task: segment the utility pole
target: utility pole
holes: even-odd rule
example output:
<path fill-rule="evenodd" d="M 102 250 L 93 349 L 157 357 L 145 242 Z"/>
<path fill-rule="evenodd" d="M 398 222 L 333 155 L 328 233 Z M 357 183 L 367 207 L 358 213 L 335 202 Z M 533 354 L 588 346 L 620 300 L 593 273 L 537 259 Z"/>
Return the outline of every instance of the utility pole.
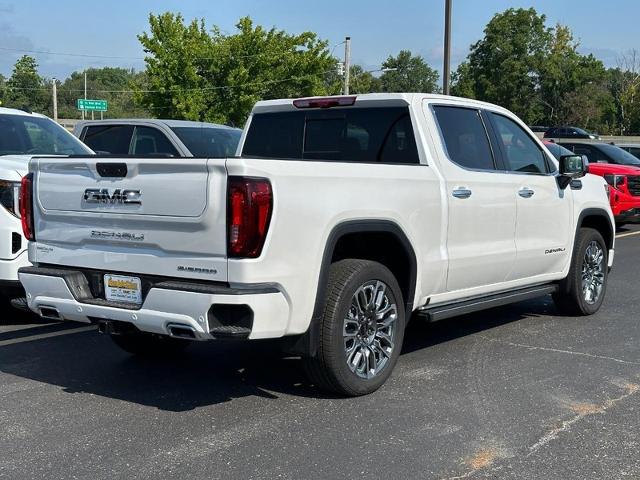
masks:
<path fill-rule="evenodd" d="M 452 0 L 445 0 L 445 27 L 444 50 L 443 86 L 443 95 L 450 95 L 451 64 L 451 30 L 452 8 Z"/>
<path fill-rule="evenodd" d="M 344 86 L 343 91 L 344 95 L 349 95 L 350 74 L 351 54 L 351 38 L 346 36 L 345 42 L 345 46 L 344 77 Z"/>
<path fill-rule="evenodd" d="M 85 69 L 84 76 L 84 98 L 86 101 L 87 97 L 87 78 L 86 71 Z M 82 120 L 86 119 L 85 118 L 85 111 L 83 108 L 82 113 Z"/>
<path fill-rule="evenodd" d="M 53 117 L 54 121 L 58 122 L 58 114 L 57 93 L 57 79 L 53 77 L 52 82 L 52 93 L 53 113 Z"/>

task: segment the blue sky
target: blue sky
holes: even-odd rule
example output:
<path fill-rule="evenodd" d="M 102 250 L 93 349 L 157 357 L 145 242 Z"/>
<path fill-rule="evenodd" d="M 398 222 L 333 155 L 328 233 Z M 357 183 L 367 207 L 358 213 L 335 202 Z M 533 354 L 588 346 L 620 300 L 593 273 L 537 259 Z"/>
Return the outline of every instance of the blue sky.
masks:
<path fill-rule="evenodd" d="M 231 33 L 238 18 L 248 14 L 258 23 L 269 27 L 274 26 L 293 32 L 312 30 L 334 45 L 342 41 L 346 35 L 351 35 L 353 61 L 372 69 L 378 67 L 386 57 L 404 48 L 423 55 L 438 70 L 442 61 L 444 0 L 306 0 L 166 0 L 158 1 L 136 0 L 59 0 L 55 2 L 40 0 L 0 0 L 0 74 L 9 75 L 14 62 L 23 53 L 1 49 L 30 50 L 127 57 L 116 59 L 87 58 L 36 53 L 42 75 L 63 79 L 74 70 L 109 65 L 143 68 L 142 53 L 136 34 L 146 30 L 148 14 L 166 11 L 180 12 L 187 18 L 204 17 L 208 26 L 214 24 Z M 640 17 L 640 0 L 528 0 L 454 0 L 453 59 L 456 64 L 465 57 L 471 44 L 481 38 L 484 27 L 494 14 L 510 7 L 533 7 L 547 15 L 549 24 L 561 23 L 569 25 L 580 42 L 582 51 L 593 53 L 610 66 L 614 66 L 618 55 L 633 48 L 640 49 L 639 21 Z"/>

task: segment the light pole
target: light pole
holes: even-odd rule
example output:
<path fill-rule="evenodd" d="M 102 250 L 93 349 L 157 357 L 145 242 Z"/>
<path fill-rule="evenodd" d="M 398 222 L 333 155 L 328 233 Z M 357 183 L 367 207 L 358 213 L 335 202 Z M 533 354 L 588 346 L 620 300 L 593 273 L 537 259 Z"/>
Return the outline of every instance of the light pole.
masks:
<path fill-rule="evenodd" d="M 350 78 L 351 56 L 351 38 L 346 36 L 345 43 L 345 48 L 344 71 L 344 78 L 343 95 L 349 95 L 350 83 Z"/>
<path fill-rule="evenodd" d="M 58 113 L 57 92 L 57 79 L 53 77 L 52 82 L 52 95 L 53 113 L 53 117 L 54 121 L 58 122 Z"/>
<path fill-rule="evenodd" d="M 445 0 L 445 24 L 444 47 L 444 57 L 443 80 L 443 95 L 450 95 L 451 60 L 451 28 L 452 6 L 452 0 Z"/>

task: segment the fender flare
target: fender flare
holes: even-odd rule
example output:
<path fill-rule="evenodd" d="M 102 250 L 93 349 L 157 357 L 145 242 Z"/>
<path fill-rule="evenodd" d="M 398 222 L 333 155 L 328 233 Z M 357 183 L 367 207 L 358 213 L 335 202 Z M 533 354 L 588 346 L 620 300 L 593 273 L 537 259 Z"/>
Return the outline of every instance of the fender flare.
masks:
<path fill-rule="evenodd" d="M 577 237 L 578 231 L 582 226 L 584 219 L 592 216 L 601 217 L 605 219 L 608 226 L 609 233 L 610 239 L 607 246 L 609 249 L 613 248 L 615 236 L 615 227 L 612 226 L 611 222 L 611 218 L 607 211 L 601 208 L 588 208 L 581 211 L 576 224 L 576 230 L 574 238 L 574 242 Z"/>
<path fill-rule="evenodd" d="M 417 258 L 413 247 L 404 231 L 397 223 L 387 220 L 363 220 L 347 220 L 336 225 L 331 231 L 326 241 L 316 287 L 316 293 L 313 312 L 307 332 L 297 338 L 295 342 L 287 350 L 294 353 L 315 357 L 320 333 L 320 326 L 326 294 L 326 287 L 332 258 L 339 240 L 346 235 L 356 233 L 391 233 L 400 242 L 409 260 L 410 268 L 408 290 L 409 294 L 405 300 L 407 318 L 412 313 L 415 294 L 417 274 Z"/>

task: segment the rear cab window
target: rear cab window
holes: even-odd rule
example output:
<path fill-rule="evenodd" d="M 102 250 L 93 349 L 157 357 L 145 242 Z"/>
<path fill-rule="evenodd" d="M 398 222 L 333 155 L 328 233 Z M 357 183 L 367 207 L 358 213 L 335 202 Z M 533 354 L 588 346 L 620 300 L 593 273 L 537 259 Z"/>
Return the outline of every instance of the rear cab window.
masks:
<path fill-rule="evenodd" d="M 144 126 L 136 126 L 131 145 L 131 154 L 139 156 L 156 155 L 164 155 L 172 157 L 179 156 L 178 152 L 166 136 L 166 135 L 156 128 Z"/>
<path fill-rule="evenodd" d="M 415 137 L 408 107 L 349 107 L 339 108 L 257 113 L 253 115 L 241 155 L 247 157 L 300 160 L 393 164 L 420 164 Z"/>
<path fill-rule="evenodd" d="M 191 153 L 195 157 L 218 158 L 231 156 L 235 156 L 241 135 L 241 130 L 206 127 L 171 127 L 172 130 Z"/>

